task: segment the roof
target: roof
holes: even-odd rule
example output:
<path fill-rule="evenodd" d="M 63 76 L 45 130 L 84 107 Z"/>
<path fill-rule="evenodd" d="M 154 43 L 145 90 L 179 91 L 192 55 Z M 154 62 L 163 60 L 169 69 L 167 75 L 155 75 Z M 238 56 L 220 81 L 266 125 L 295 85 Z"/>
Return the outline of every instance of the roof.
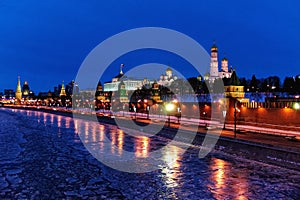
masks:
<path fill-rule="evenodd" d="M 225 57 L 221 60 L 223 61 L 227 61 L 229 60 Z"/>
<path fill-rule="evenodd" d="M 234 70 L 231 76 L 230 80 L 229 85 L 239 86 L 240 84 L 240 82 L 235 70 Z"/>
<path fill-rule="evenodd" d="M 167 71 L 171 71 L 173 70 L 169 67 L 165 70 Z"/>
<path fill-rule="evenodd" d="M 119 73 L 118 75 L 113 78 L 118 78 L 118 79 L 124 76 L 124 74 Z"/>
<path fill-rule="evenodd" d="M 212 47 L 211 46 L 211 51 L 218 51 L 218 47 L 216 46 L 215 41 Z"/>

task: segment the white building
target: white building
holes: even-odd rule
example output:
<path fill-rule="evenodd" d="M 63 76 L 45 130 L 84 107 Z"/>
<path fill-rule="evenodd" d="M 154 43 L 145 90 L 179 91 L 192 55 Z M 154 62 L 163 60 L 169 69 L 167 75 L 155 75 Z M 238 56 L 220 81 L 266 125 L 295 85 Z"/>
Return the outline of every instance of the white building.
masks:
<path fill-rule="evenodd" d="M 166 70 L 166 73 L 161 75 L 159 80 L 156 82 L 160 85 L 167 87 L 171 85 L 176 79 L 177 81 L 177 76 L 173 76 L 173 72 L 171 68 L 169 66 Z"/>
<path fill-rule="evenodd" d="M 210 68 L 210 72 L 205 74 L 204 79 L 213 82 L 215 79 L 220 78 L 230 78 L 232 74 L 233 71 L 231 67 L 230 71 L 228 68 L 228 59 L 224 57 L 221 62 L 221 67 L 220 71 L 218 65 L 219 64 L 218 57 L 218 47 L 214 44 L 211 48 L 211 55 Z"/>
<path fill-rule="evenodd" d="M 130 78 L 124 75 L 123 70 L 122 72 L 123 63 L 120 68 L 120 71 L 118 75 L 113 78 L 111 82 L 108 82 L 104 83 L 104 92 L 110 91 L 115 92 L 113 91 L 118 91 L 120 82 L 123 81 L 125 85 L 126 90 L 129 91 L 133 91 L 139 89 L 137 88 L 142 88 L 143 85 L 151 84 L 154 82 L 147 79 L 140 79 Z"/>

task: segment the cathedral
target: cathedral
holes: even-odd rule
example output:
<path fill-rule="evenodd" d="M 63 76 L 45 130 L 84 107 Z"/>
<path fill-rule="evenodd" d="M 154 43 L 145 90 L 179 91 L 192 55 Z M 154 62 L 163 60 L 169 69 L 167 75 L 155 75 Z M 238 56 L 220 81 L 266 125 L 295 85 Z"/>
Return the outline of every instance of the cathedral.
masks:
<path fill-rule="evenodd" d="M 204 79 L 205 80 L 209 80 L 210 82 L 214 82 L 215 79 L 222 78 L 231 78 L 233 71 L 232 66 L 229 70 L 228 67 L 228 60 L 225 56 L 221 61 L 221 70 L 219 71 L 218 51 L 218 48 L 215 43 L 214 43 L 212 47 L 211 48 L 211 53 L 210 68 L 210 72 L 205 74 Z"/>
<path fill-rule="evenodd" d="M 172 69 L 169 66 L 166 70 L 166 73 L 165 74 L 161 74 L 160 79 L 156 82 L 160 85 L 167 87 L 171 85 L 176 79 L 177 81 L 177 76 L 174 76 L 173 73 Z"/>

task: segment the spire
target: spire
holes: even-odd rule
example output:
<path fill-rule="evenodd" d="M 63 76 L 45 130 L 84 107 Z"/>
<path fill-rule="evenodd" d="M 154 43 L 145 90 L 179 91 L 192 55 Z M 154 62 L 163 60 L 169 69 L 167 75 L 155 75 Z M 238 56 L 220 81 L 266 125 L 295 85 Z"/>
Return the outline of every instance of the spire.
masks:
<path fill-rule="evenodd" d="M 226 57 L 226 53 L 224 53 L 224 57 L 223 57 L 222 61 L 228 61 L 228 59 Z"/>
<path fill-rule="evenodd" d="M 18 76 L 18 80 L 17 85 L 15 96 L 16 100 L 20 102 L 22 98 L 22 94 L 20 80 L 20 76 Z"/>
<path fill-rule="evenodd" d="M 21 92 L 21 87 L 20 80 L 20 76 L 18 76 L 18 79 L 16 92 Z"/>
<path fill-rule="evenodd" d="M 122 70 L 124 66 L 124 64 L 121 64 L 120 67 L 120 74 L 123 75 L 123 71 Z"/>
<path fill-rule="evenodd" d="M 66 93 L 64 85 L 64 81 L 62 81 L 62 85 L 60 93 L 59 97 L 60 96 L 61 97 L 62 96 L 66 96 Z"/>
<path fill-rule="evenodd" d="M 212 45 L 211 50 L 213 52 L 217 52 L 218 51 L 218 47 L 216 45 L 216 41 L 214 39 L 213 43 L 213 47 Z"/>

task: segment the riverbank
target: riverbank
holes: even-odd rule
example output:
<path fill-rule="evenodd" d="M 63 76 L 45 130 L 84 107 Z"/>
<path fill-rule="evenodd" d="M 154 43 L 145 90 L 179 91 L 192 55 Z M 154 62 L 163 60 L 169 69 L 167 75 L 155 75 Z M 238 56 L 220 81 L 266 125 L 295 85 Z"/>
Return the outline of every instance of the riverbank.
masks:
<path fill-rule="evenodd" d="M 288 140 L 284 137 L 253 133 L 246 133 L 238 134 L 238 139 L 232 138 L 233 134 L 232 131 L 224 130 L 215 147 L 215 150 L 227 154 L 239 156 L 248 159 L 266 163 L 300 171 L 300 146 L 298 141 L 294 141 Z M 202 144 L 203 140 L 206 135 L 206 131 L 204 127 L 193 125 L 183 126 L 184 134 L 190 135 L 192 131 L 197 131 L 197 135 L 192 143 L 196 146 L 200 146 Z M 38 111 L 65 116 L 72 117 L 73 113 L 69 110 L 61 109 L 54 109 L 27 107 L 15 106 L 11 106 L 8 108 Z M 178 124 L 171 124 L 170 128 L 166 122 L 159 122 L 161 123 L 165 123 L 164 130 L 156 135 L 172 139 L 178 130 Z M 97 115 L 98 122 L 116 125 L 115 120 L 109 115 Z M 78 111 L 76 116 L 83 119 L 92 119 L 95 117 L 95 113 Z M 145 132 L 149 131 L 146 125 L 152 121 L 144 119 L 138 119 L 134 122 L 143 127 Z M 123 121 L 122 125 L 126 125 L 126 121 L 130 120 L 132 119 L 121 117 L 117 119 Z M 212 138 L 217 136 L 211 135 Z M 162 124 L 157 124 L 158 127 Z M 132 128 L 128 126 L 127 128 Z"/>

